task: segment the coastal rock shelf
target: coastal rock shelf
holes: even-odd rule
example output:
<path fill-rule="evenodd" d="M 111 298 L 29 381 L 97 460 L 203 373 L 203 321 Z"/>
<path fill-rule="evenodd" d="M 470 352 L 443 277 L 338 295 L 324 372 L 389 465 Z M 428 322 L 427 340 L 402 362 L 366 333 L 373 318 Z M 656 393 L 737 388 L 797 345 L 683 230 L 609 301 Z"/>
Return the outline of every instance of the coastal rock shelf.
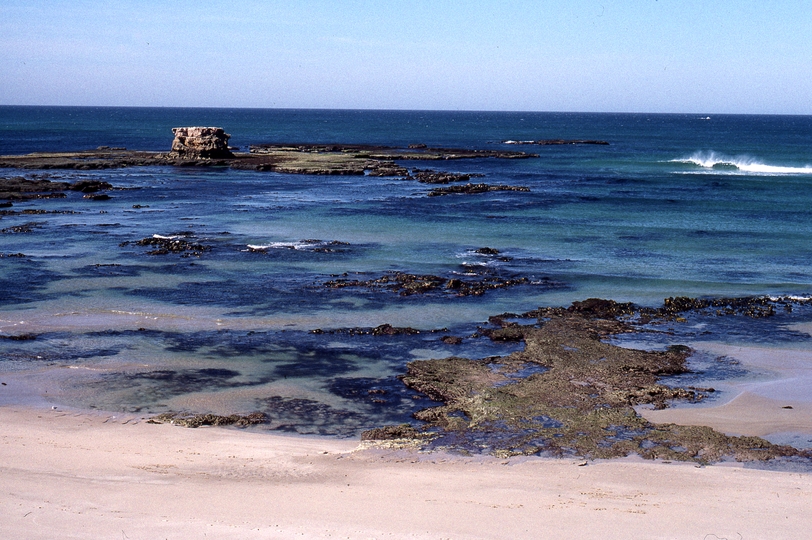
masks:
<path fill-rule="evenodd" d="M 614 458 L 635 454 L 648 458 L 710 463 L 732 458 L 738 461 L 811 460 L 812 452 L 748 436 L 727 436 L 708 427 L 652 423 L 641 417 L 634 407 L 666 408 L 671 400 L 697 402 L 714 393 L 714 389 L 665 385 L 662 378 L 690 372 L 686 362 L 693 350 L 680 344 L 655 352 L 624 348 L 605 342 L 605 338 L 622 333 L 635 333 L 655 319 L 677 321 L 680 314 L 712 315 L 707 308 L 718 307 L 715 316 L 735 315 L 756 318 L 773 316 L 774 308 L 809 302 L 758 297 L 708 300 L 669 297 L 661 309 L 640 309 L 632 304 L 592 298 L 565 308 L 544 308 L 521 315 L 509 314 L 491 318 L 491 322 L 501 328 L 481 332 L 495 340 L 508 337 L 525 341 L 525 349 L 506 356 L 475 360 L 457 357 L 410 362 L 402 380 L 406 386 L 444 404 L 422 410 L 413 415 L 424 424 L 421 428 L 388 426 L 364 432 L 362 440 L 396 440 L 404 446 L 450 450 L 465 453 L 488 453 L 502 457 L 537 454 L 594 458 Z M 536 324 L 522 325 L 507 319 L 536 319 Z"/>
<path fill-rule="evenodd" d="M 410 170 L 397 162 L 420 160 L 425 161 L 437 161 L 483 159 L 526 159 L 540 156 L 526 152 L 480 149 L 434 148 L 421 144 L 411 144 L 406 148 L 369 145 L 288 143 L 251 145 L 248 153 L 233 153 L 228 145 L 229 135 L 220 127 L 179 127 L 172 130 L 175 136 L 169 153 L 137 151 L 101 146 L 94 150 L 54 153 L 37 153 L 15 156 L 0 156 L 0 168 L 35 169 L 43 170 L 60 169 L 87 170 L 144 166 L 229 167 L 233 169 L 309 175 L 366 175 L 378 177 L 398 177 L 426 184 L 443 184 L 467 182 L 467 184 L 429 190 L 427 196 L 438 196 L 450 194 L 478 194 L 499 191 L 530 192 L 529 188 L 522 186 L 470 183 L 471 178 L 483 176 L 476 174 L 419 169 Z M 34 181 L 18 177 L 4 179 L 0 189 L 0 199 L 7 200 L 29 198 L 60 197 L 59 189 L 86 189 L 51 183 L 47 179 Z M 109 197 L 102 194 L 87 197 L 93 200 L 105 200 Z"/>
<path fill-rule="evenodd" d="M 521 186 L 470 183 L 471 179 L 483 175 L 414 168 L 410 170 L 396 162 L 420 160 L 433 161 L 484 159 L 520 159 L 537 158 L 538 154 L 523 152 L 477 149 L 429 148 L 421 144 L 413 144 L 404 149 L 382 146 L 360 145 L 270 144 L 251 146 L 249 153 L 232 153 L 227 143 L 230 136 L 221 128 L 207 127 L 173 128 L 175 136 L 170 153 L 135 151 L 104 146 L 89 151 L 54 153 L 39 153 L 17 156 L 0 156 L 0 168 L 35 169 L 45 170 L 56 169 L 90 170 L 142 166 L 229 167 L 233 169 L 263 171 L 292 174 L 323 175 L 366 175 L 378 177 L 398 177 L 426 184 L 446 184 L 458 182 L 469 182 L 464 185 L 433 189 L 426 194 L 432 196 L 451 194 L 477 194 L 498 191 L 529 192 L 529 188 Z M 0 193 L 0 199 L 59 197 L 59 192 L 46 193 L 51 190 L 79 188 L 53 183 L 46 180 L 28 181 L 20 177 L 4 180 Z M 93 196 L 94 201 L 106 198 Z"/>
<path fill-rule="evenodd" d="M 447 278 L 434 275 L 419 275 L 401 272 L 389 272 L 384 275 L 367 279 L 359 279 L 362 275 L 353 278 L 346 274 L 338 276 L 323 283 L 324 287 L 330 289 L 363 289 L 371 291 L 388 291 L 403 296 L 434 294 L 457 297 L 470 296 L 482 296 L 486 291 L 532 284 L 526 276 L 503 276 L 497 275 L 492 272 L 483 272 L 473 278 L 465 278 L 455 277 Z M 562 286 L 544 277 L 538 284 L 548 288 L 553 288 Z"/>
<path fill-rule="evenodd" d="M 46 175 L 38 175 L 32 178 L 14 177 L 0 178 L 0 199 L 8 201 L 53 198 L 65 198 L 65 191 L 74 191 L 89 194 L 93 194 L 99 191 L 112 189 L 112 185 L 104 181 L 82 180 L 71 183 L 51 180 Z"/>
<path fill-rule="evenodd" d="M 524 152 L 441 148 L 429 148 L 422 145 L 411 145 L 406 150 L 383 146 L 361 145 L 322 145 L 290 143 L 292 144 L 276 144 L 254 145 L 250 147 L 250 157 L 242 157 L 231 166 L 241 168 L 300 174 L 325 174 L 387 176 L 398 176 L 412 179 L 411 175 L 407 169 L 394 162 L 398 161 L 422 160 L 433 161 L 492 158 L 497 159 L 525 159 L 538 157 L 538 155 Z M 462 180 L 451 179 L 456 175 L 450 173 L 421 171 L 416 169 L 413 173 L 418 181 L 443 183 Z"/>
<path fill-rule="evenodd" d="M 454 194 L 474 194 L 501 191 L 524 192 L 530 192 L 529 188 L 525 186 L 499 185 L 493 185 L 482 183 L 475 184 L 469 183 L 468 184 L 432 189 L 428 194 L 430 197 Z"/>
<path fill-rule="evenodd" d="M 393 165 L 395 160 L 427 160 L 431 161 L 491 158 L 502 159 L 525 159 L 539 156 L 525 152 L 433 148 L 399 149 L 379 146 L 339 145 L 273 144 L 251 146 L 249 153 L 233 153 L 225 146 L 228 136 L 219 128 L 175 128 L 176 138 L 169 153 L 136 151 L 119 148 L 100 147 L 96 149 L 76 152 L 42 153 L 0 157 L 0 168 L 39 169 L 73 169 L 82 170 L 161 165 L 188 166 L 228 166 L 232 168 L 298 174 L 326 174 L 353 175 L 374 174 L 394 168 L 393 175 L 402 175 L 406 170 Z"/>

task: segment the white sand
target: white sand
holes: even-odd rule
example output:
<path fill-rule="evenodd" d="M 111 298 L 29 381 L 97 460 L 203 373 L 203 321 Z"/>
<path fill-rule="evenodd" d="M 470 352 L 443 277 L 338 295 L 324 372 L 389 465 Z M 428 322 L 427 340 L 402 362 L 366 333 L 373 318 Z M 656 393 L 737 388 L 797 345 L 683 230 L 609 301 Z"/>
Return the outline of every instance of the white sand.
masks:
<path fill-rule="evenodd" d="M 374 451 L 353 452 L 357 443 L 253 433 L 220 428 L 191 429 L 75 413 L 8 406 L 0 408 L 0 538 L 109 538 L 113 539 L 196 538 L 391 538 L 700 539 L 805 538 L 812 526 L 812 474 L 751 470 L 733 466 L 707 467 L 625 460 L 577 466 L 579 462 L 530 459 L 509 461 L 452 459 L 447 456 Z"/>
<path fill-rule="evenodd" d="M 765 437 L 783 433 L 796 433 L 805 434 L 812 440 L 812 351 L 750 346 L 735 346 L 716 343 L 699 343 L 692 346 L 720 355 L 729 356 L 739 361 L 742 367 L 754 374 L 748 377 L 722 382 L 722 388 L 731 399 L 710 406 L 694 407 L 677 407 L 656 411 L 638 408 L 638 412 L 647 419 L 656 423 L 671 423 L 708 426 L 731 435 L 749 435 Z"/>

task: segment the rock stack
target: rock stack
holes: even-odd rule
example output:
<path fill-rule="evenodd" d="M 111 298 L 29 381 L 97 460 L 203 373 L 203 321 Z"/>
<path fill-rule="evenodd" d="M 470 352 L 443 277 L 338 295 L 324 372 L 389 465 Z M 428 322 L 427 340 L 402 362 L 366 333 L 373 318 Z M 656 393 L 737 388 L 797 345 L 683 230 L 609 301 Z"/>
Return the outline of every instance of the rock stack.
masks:
<path fill-rule="evenodd" d="M 230 135 L 226 134 L 223 128 L 215 127 L 180 127 L 171 129 L 175 136 L 169 156 L 186 159 L 212 159 L 233 158 L 234 156 L 229 149 L 228 142 Z"/>

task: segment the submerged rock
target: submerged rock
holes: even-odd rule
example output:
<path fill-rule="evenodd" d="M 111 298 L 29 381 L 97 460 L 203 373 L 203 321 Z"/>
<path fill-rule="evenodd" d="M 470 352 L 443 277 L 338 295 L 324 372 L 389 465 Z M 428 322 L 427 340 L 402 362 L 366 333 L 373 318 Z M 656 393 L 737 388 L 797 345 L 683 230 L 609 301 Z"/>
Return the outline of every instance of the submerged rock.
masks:
<path fill-rule="evenodd" d="M 12 177 L 0 178 L 0 199 L 9 200 L 25 200 L 43 198 L 50 198 L 65 197 L 63 191 L 69 188 L 69 184 L 65 182 L 53 182 L 45 178 L 29 179 L 18 176 Z"/>
<path fill-rule="evenodd" d="M 420 275 L 397 272 L 389 272 L 381 276 L 367 280 L 351 279 L 344 276 L 324 282 L 323 286 L 332 289 L 355 288 L 362 288 L 374 291 L 389 291 L 404 296 L 433 293 L 459 297 L 468 296 L 479 296 L 490 290 L 500 289 L 520 285 L 530 284 L 530 280 L 525 277 L 512 277 L 508 278 L 488 273 L 476 277 L 463 279 L 455 277 L 450 279 L 433 275 Z"/>
<path fill-rule="evenodd" d="M 447 184 L 457 182 L 467 182 L 473 177 L 481 177 L 484 175 L 478 174 L 452 173 L 440 171 L 416 169 L 412 171 L 412 177 L 421 183 L 434 184 Z"/>
<path fill-rule="evenodd" d="M 25 200 L 51 198 L 66 198 L 64 191 L 76 191 L 89 194 L 104 190 L 113 189 L 112 185 L 105 181 L 89 180 L 82 180 L 72 183 L 50 180 L 47 175 L 33 175 L 30 179 L 20 176 L 0 178 L 0 199 L 11 200 Z"/>
<path fill-rule="evenodd" d="M 138 240 L 134 244 L 140 246 L 153 247 L 156 248 L 147 252 L 148 255 L 166 255 L 170 253 L 180 254 L 184 257 L 200 257 L 203 252 L 210 251 L 211 247 L 188 239 L 192 235 L 185 233 L 177 235 L 165 236 L 155 235 Z M 121 247 L 128 246 L 131 242 L 124 242 L 118 245 Z"/>
<path fill-rule="evenodd" d="M 343 334 L 354 335 L 388 336 L 417 335 L 423 333 L 431 334 L 436 333 L 448 332 L 448 328 L 425 330 L 421 330 L 410 327 L 397 327 L 387 323 L 374 327 L 359 327 L 328 329 L 330 330 L 317 329 L 311 330 L 310 333 L 315 334 Z"/>
<path fill-rule="evenodd" d="M 431 197 L 453 194 L 476 194 L 490 192 L 503 191 L 530 192 L 530 188 L 523 186 L 501 185 L 494 185 L 482 183 L 469 183 L 465 184 L 433 189 L 427 195 Z"/>
<path fill-rule="evenodd" d="M 0 234 L 23 234 L 30 233 L 39 228 L 45 223 L 42 222 L 30 222 L 21 225 L 0 229 Z"/>
<path fill-rule="evenodd" d="M 484 255 L 496 255 L 500 254 L 500 251 L 494 248 L 487 247 L 483 247 L 475 250 L 474 249 L 474 253 Z"/>
<path fill-rule="evenodd" d="M 73 191 L 79 191 L 83 193 L 94 193 L 99 191 L 112 189 L 114 187 L 109 183 L 104 181 L 92 180 L 81 180 L 69 185 L 69 189 Z"/>

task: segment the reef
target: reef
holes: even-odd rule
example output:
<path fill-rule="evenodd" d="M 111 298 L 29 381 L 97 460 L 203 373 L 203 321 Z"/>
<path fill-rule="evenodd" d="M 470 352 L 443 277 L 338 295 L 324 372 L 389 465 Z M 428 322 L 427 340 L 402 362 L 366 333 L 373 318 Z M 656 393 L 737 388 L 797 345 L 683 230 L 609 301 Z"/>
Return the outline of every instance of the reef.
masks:
<path fill-rule="evenodd" d="M 400 424 L 402 425 L 388 426 L 365 431 L 361 436 L 361 441 L 403 440 L 419 440 L 427 438 L 426 434 L 420 432 L 408 424 Z"/>
<path fill-rule="evenodd" d="M 44 224 L 40 222 L 31 222 L 20 225 L 0 229 L 0 234 L 20 234 L 31 233 L 36 229 L 41 227 Z"/>
<path fill-rule="evenodd" d="M 434 275 L 420 275 L 392 271 L 371 279 L 351 279 L 348 274 L 343 274 L 323 283 L 323 286 L 330 289 L 361 288 L 373 291 L 388 291 L 403 296 L 434 293 L 450 296 L 479 296 L 491 290 L 530 284 L 530 280 L 525 277 L 504 277 L 490 273 L 484 273 L 472 278 L 464 278 L 460 277 L 446 278 Z M 549 285 L 553 284 L 544 282 Z"/>
<path fill-rule="evenodd" d="M 93 194 L 99 191 L 112 189 L 112 185 L 104 181 L 84 180 L 71 183 L 50 180 L 47 175 L 36 175 L 31 178 L 27 178 L 19 176 L 0 178 L 0 200 L 15 201 L 50 198 L 62 198 L 66 197 L 65 191 L 74 191 L 89 194 Z"/>
<path fill-rule="evenodd" d="M 451 186 L 442 188 L 436 188 L 431 190 L 427 195 L 432 197 L 453 194 L 477 194 L 489 192 L 504 191 L 525 192 L 529 192 L 530 188 L 523 186 L 501 185 L 493 185 L 482 183 L 473 184 L 469 183 L 468 184 Z"/>
<path fill-rule="evenodd" d="M 42 152 L 23 155 L 0 156 L 0 168 L 37 169 L 74 169 L 81 170 L 163 165 L 168 166 L 202 167 L 223 166 L 240 169 L 298 174 L 329 175 L 352 175 L 407 176 L 409 171 L 393 162 L 414 160 L 429 161 L 493 158 L 498 159 L 528 159 L 539 155 L 523 152 L 474 149 L 430 148 L 419 146 L 403 149 L 381 146 L 337 144 L 329 145 L 307 144 L 268 144 L 251 146 L 248 152 L 237 152 L 212 141 L 204 142 L 203 134 L 196 140 L 188 130 L 204 128 L 174 128 L 188 132 L 176 131 L 176 138 L 170 152 L 137 151 L 103 146 L 95 149 L 72 152 Z M 224 132 L 219 137 L 228 137 Z"/>
<path fill-rule="evenodd" d="M 38 334 L 29 333 L 23 333 L 25 334 L 8 335 L 4 335 L 0 334 L 0 339 L 4 339 L 14 341 L 30 341 L 38 339 Z"/>
<path fill-rule="evenodd" d="M 11 156 L 0 156 L 0 168 L 35 169 L 47 170 L 57 169 L 89 170 L 141 166 L 216 167 L 294 174 L 321 175 L 364 175 L 382 177 L 398 177 L 427 184 L 446 184 L 458 182 L 470 182 L 466 185 L 432 190 L 428 195 L 433 196 L 455 193 L 484 193 L 490 191 L 530 191 L 527 187 L 470 183 L 471 178 L 483 176 L 479 174 L 416 169 L 411 170 L 397 162 L 487 159 L 520 159 L 537 158 L 538 154 L 516 151 L 477 149 L 431 148 L 421 144 L 411 144 L 406 148 L 368 145 L 283 143 L 254 145 L 249 147 L 249 152 L 237 152 L 228 146 L 229 135 L 221 128 L 207 127 L 173 128 L 174 137 L 170 152 L 148 152 L 101 146 L 93 150 L 51 153 L 45 152 Z M 65 196 L 59 192 L 65 189 L 85 189 L 47 181 L 29 182 L 22 188 L 14 184 L 22 179 L 16 177 L 0 184 L 0 198 L 39 198 Z M 103 195 L 88 197 L 94 200 L 107 200 Z"/>
<path fill-rule="evenodd" d="M 693 299 L 669 298 L 661 308 L 641 308 L 632 304 L 592 298 L 565 308 L 542 308 L 523 314 L 504 314 L 489 321 L 498 328 L 483 333 L 492 339 L 524 340 L 525 349 L 506 356 L 475 359 L 456 357 L 411 362 L 401 379 L 406 386 L 444 404 L 419 411 L 413 416 L 422 423 L 413 435 L 402 427 L 364 432 L 364 440 L 389 439 L 395 433 L 413 439 L 413 444 L 424 449 L 443 449 L 465 453 L 488 453 L 502 457 L 518 455 L 576 456 L 589 459 L 622 457 L 634 454 L 650 459 L 678 460 L 708 463 L 731 459 L 739 461 L 764 461 L 776 459 L 811 459 L 812 452 L 769 442 L 757 437 L 738 437 L 725 435 L 707 427 L 649 423 L 636 412 L 637 405 L 663 409 L 673 401 L 697 402 L 714 393 L 714 389 L 664 385 L 662 378 L 687 372 L 686 360 L 692 352 L 687 346 L 675 345 L 664 351 L 647 351 L 622 348 L 606 341 L 606 337 L 640 331 L 640 327 L 657 319 L 671 320 L 689 310 L 717 316 L 736 314 L 754 317 L 769 316 L 767 306 L 809 303 L 805 300 L 757 298 L 717 299 Z M 520 324 L 510 319 L 536 319 L 533 324 Z"/>
<path fill-rule="evenodd" d="M 314 334 L 336 334 L 359 335 L 386 336 L 409 335 L 415 335 L 420 334 L 424 331 L 410 327 L 396 327 L 389 324 L 383 324 L 372 328 L 366 327 L 340 328 L 328 330 L 316 329 L 310 331 Z M 447 328 L 425 331 L 427 333 L 449 332 Z"/>
<path fill-rule="evenodd" d="M 234 414 L 225 416 L 212 414 L 190 414 L 174 413 L 170 412 L 161 414 L 148 419 L 148 423 L 159 424 L 167 423 L 184 427 L 193 428 L 204 426 L 225 426 L 246 427 L 259 424 L 266 423 L 268 419 L 267 415 L 261 412 L 256 412 L 245 415 Z"/>
<path fill-rule="evenodd" d="M 485 176 L 481 174 L 474 174 L 454 173 L 430 170 L 426 169 L 414 169 L 407 178 L 416 180 L 421 183 L 432 184 L 447 184 L 455 182 L 467 182 L 472 178 Z"/>
<path fill-rule="evenodd" d="M 0 168 L 13 168 L 31 170 L 35 169 L 46 170 L 93 170 L 142 166 L 167 165 L 175 164 L 176 160 L 168 158 L 166 154 L 156 152 L 134 151 L 121 148 L 100 147 L 96 149 L 72 152 L 40 152 L 22 155 L 14 155 L 0 156 Z M 203 160 L 200 164 L 213 164 L 211 160 Z M 192 159 L 187 163 L 195 163 Z"/>
<path fill-rule="evenodd" d="M 146 252 L 149 255 L 154 255 L 181 254 L 182 257 L 200 257 L 203 252 L 210 251 L 211 247 L 192 240 L 193 233 L 184 231 L 168 236 L 155 235 L 132 242 L 133 245 L 156 248 Z M 132 243 L 127 241 L 118 245 L 124 248 Z"/>

